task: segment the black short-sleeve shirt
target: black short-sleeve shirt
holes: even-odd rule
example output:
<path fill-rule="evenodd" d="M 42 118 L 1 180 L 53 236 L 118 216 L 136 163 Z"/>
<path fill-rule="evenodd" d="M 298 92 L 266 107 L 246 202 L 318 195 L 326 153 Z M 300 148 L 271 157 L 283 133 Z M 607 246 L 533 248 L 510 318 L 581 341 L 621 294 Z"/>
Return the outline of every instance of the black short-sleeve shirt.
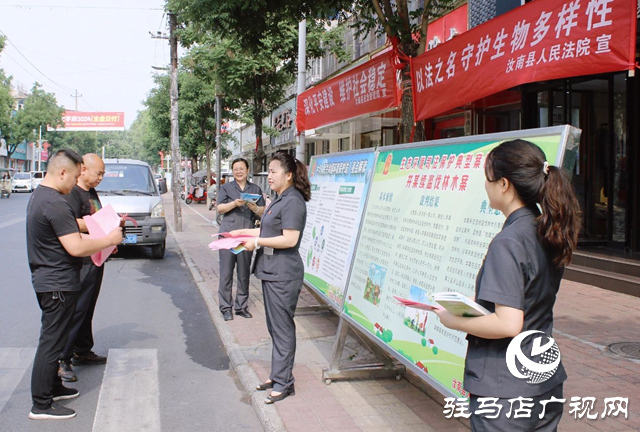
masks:
<path fill-rule="evenodd" d="M 257 185 L 247 181 L 243 190 L 236 181 L 226 183 L 221 186 L 217 200 L 217 204 L 226 204 L 241 198 L 242 193 L 257 194 L 261 195 L 256 204 L 260 207 L 265 206 L 265 202 L 263 197 L 261 188 Z M 254 227 L 255 214 L 245 205 L 241 207 L 236 207 L 223 215 L 223 219 L 220 228 L 220 232 L 227 232 L 238 229 L 246 229 Z"/>
<path fill-rule="evenodd" d="M 283 230 L 288 229 L 300 231 L 300 235 L 297 243 L 294 247 L 286 249 L 273 249 L 273 255 L 267 255 L 264 247 L 257 251 L 254 267 L 254 274 L 260 279 L 270 281 L 290 281 L 304 278 L 304 266 L 298 250 L 301 242 L 306 222 L 307 211 L 306 204 L 302 195 L 295 187 L 291 186 L 285 190 L 272 202 L 263 215 L 260 230 L 260 237 L 268 238 L 283 235 Z"/>
<path fill-rule="evenodd" d="M 497 234 L 489 246 L 485 259 L 476 279 L 476 301 L 493 313 L 497 304 L 523 310 L 524 314 L 523 332 L 530 330 L 539 330 L 551 336 L 553 328 L 553 308 L 564 270 L 554 265 L 552 255 L 546 251 L 538 239 L 536 218 L 540 214 L 537 208 L 523 207 L 510 214 L 505 223 L 501 232 Z M 469 342 L 465 367 L 464 388 L 474 395 L 506 398 L 538 396 L 554 388 L 566 379 L 566 374 L 561 362 L 553 377 L 539 384 L 527 384 L 527 380 L 514 377 L 509 371 L 506 364 L 506 350 L 512 338 L 497 339 L 487 339 L 468 335 Z M 523 353 L 531 353 L 533 337 L 528 337 L 522 347 Z"/>
<path fill-rule="evenodd" d="M 82 264 L 82 259 L 69 255 L 60 242 L 58 238 L 79 231 L 75 216 L 71 207 L 60 192 L 41 184 L 32 194 L 27 209 L 27 251 L 33 286 L 36 292 L 69 291 L 75 291 L 80 290 L 80 271 Z"/>
<path fill-rule="evenodd" d="M 76 219 L 80 219 L 88 215 L 92 215 L 102 208 L 100 200 L 96 190 L 92 188 L 88 191 L 77 185 L 76 185 L 69 194 L 63 195 L 64 199 L 69 203 L 75 215 Z M 82 259 L 85 264 L 92 263 L 91 257 L 86 257 Z"/>

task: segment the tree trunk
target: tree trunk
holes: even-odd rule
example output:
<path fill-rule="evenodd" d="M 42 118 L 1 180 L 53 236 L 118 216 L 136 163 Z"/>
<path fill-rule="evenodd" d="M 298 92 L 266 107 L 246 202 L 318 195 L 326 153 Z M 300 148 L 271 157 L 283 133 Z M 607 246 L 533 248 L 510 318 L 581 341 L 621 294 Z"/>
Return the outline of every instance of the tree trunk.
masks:
<path fill-rule="evenodd" d="M 253 172 L 254 174 L 262 171 L 263 164 L 263 160 L 265 157 L 265 153 L 263 148 L 262 135 L 262 117 L 259 113 L 254 115 L 254 117 L 256 140 L 256 149 L 255 156 L 253 162 Z"/>
<path fill-rule="evenodd" d="M 413 99 L 410 66 L 408 62 L 402 70 L 401 78 L 402 94 L 400 136 L 400 143 L 406 143 L 423 141 L 425 136 L 424 133 L 423 123 L 422 121 L 415 123 L 415 130 L 413 134 L 413 139 L 411 139 L 412 131 L 414 127 L 414 120 Z"/>

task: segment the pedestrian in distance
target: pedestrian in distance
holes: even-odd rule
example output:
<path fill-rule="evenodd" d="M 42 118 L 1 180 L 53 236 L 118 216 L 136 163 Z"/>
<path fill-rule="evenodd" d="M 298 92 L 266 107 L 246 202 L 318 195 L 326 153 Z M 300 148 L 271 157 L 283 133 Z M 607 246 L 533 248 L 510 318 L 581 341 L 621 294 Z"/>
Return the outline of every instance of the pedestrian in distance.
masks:
<path fill-rule="evenodd" d="M 257 390 L 273 389 L 271 393 L 265 400 L 265 404 L 271 404 L 295 394 L 293 371 L 296 347 L 296 330 L 294 316 L 304 277 L 304 266 L 298 251 L 300 246 L 307 216 L 306 202 L 311 198 L 311 190 L 306 165 L 287 153 L 278 152 L 273 157 L 269 165 L 268 180 L 270 188 L 278 194 L 264 214 L 259 229 L 233 231 L 234 235 L 245 234 L 255 236 L 255 239 L 245 242 L 245 247 L 250 250 L 257 250 L 253 272 L 262 282 L 267 327 L 273 343 L 272 352 L 271 371 L 269 380 L 257 386 Z"/>
<path fill-rule="evenodd" d="M 497 398 L 497 405 L 502 406 L 499 417 L 471 415 L 472 431 L 555 431 L 562 415 L 564 405 L 557 403 L 540 404 L 553 398 L 562 399 L 566 374 L 561 361 L 551 377 L 534 385 L 511 374 L 506 358 L 507 348 L 514 337 L 526 331 L 535 330 L 551 336 L 553 328 L 553 308 L 564 270 L 569 263 L 576 246 L 581 223 L 580 207 L 570 182 L 561 168 L 549 165 L 542 150 L 528 141 L 515 140 L 502 143 L 490 152 L 486 159 L 485 170 L 485 187 L 491 208 L 500 210 L 506 218 L 503 228 L 490 243 L 485 259 L 476 279 L 476 301 L 490 311 L 489 315 L 471 318 L 455 316 L 445 310 L 435 311 L 444 326 L 467 333 L 468 348 L 465 366 L 464 387 L 470 394 L 469 412 L 474 413 L 479 407 L 483 397 Z M 510 398 L 529 397 L 533 407 L 530 416 L 505 416 L 510 410 Z M 522 353 L 532 353 L 535 337 L 528 336 L 522 345 Z M 540 418 L 543 408 L 546 414 Z"/>
<path fill-rule="evenodd" d="M 94 344 L 92 321 L 103 278 L 104 266 L 96 266 L 90 257 L 83 257 L 81 273 L 81 288 L 78 294 L 78 298 L 71 329 L 64 348 L 60 356 L 58 373 L 63 382 L 75 382 L 77 378 L 72 366 L 105 364 L 108 358 L 96 354 L 92 351 Z M 105 168 L 104 161 L 96 154 L 86 154 L 83 158 L 83 163 L 78 181 L 70 193 L 64 196 L 72 209 L 81 233 L 89 233 L 83 216 L 91 215 L 100 210 L 102 206 L 98 195 L 95 189 L 103 179 Z"/>
<path fill-rule="evenodd" d="M 108 247 L 119 244 L 122 240 L 122 228 L 116 228 L 103 238 L 91 239 L 81 236 L 72 208 L 62 196 L 71 192 L 76 183 L 81 171 L 82 158 L 75 152 L 64 149 L 56 152 L 49 161 L 47 173 L 41 184 L 33 193 L 28 204 L 26 222 L 28 260 L 32 276 L 32 283 L 42 312 L 40 337 L 33 364 L 31 386 L 33 406 L 29 415 L 30 419 L 65 419 L 75 417 L 75 410 L 57 405 L 56 401 L 75 398 L 79 395 L 78 390 L 65 387 L 58 375 L 58 360 L 69 335 L 81 286 L 81 257 L 89 256 Z"/>
<path fill-rule="evenodd" d="M 263 214 L 265 203 L 262 197 L 262 191 L 259 186 L 248 181 L 249 164 L 245 159 L 239 158 L 232 161 L 232 173 L 235 181 L 226 183 L 221 186 L 217 200 L 217 211 L 224 216 L 220 228 L 220 232 L 229 232 L 233 230 L 253 228 L 255 220 Z M 250 249 L 235 254 L 229 250 L 219 250 L 220 282 L 218 293 L 219 309 L 226 321 L 233 320 L 232 307 L 235 307 L 235 314 L 247 318 L 253 318 L 248 309 L 249 283 L 252 257 L 253 253 Z M 235 305 L 233 304 L 232 292 L 234 267 L 236 268 L 237 278 L 237 287 Z M 260 197 L 255 203 L 247 202 L 240 197 L 243 193 L 259 195 Z"/>

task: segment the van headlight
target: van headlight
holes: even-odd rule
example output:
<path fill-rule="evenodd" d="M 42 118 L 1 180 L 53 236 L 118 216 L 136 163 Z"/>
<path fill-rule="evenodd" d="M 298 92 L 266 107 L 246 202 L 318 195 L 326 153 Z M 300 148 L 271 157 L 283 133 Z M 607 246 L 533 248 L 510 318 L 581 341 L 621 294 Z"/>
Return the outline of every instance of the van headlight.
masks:
<path fill-rule="evenodd" d="M 154 206 L 151 213 L 151 217 L 154 218 L 160 218 L 165 216 L 163 203 L 161 202 L 160 202 Z"/>

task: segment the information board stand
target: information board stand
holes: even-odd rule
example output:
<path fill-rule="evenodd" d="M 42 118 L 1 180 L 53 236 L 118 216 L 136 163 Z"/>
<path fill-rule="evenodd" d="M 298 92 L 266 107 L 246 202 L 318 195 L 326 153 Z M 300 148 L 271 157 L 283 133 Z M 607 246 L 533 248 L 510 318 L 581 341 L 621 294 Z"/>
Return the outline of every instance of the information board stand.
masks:
<path fill-rule="evenodd" d="M 323 369 L 323 378 L 328 386 L 334 380 L 373 379 L 394 378 L 399 381 L 406 370 L 405 366 L 400 363 L 396 363 L 384 350 L 341 316 L 339 322 L 333 349 L 332 358 L 329 368 Z M 342 360 L 346 339 L 350 329 L 362 344 L 371 350 L 380 361 L 379 363 L 360 364 L 355 366 L 342 366 Z"/>
<path fill-rule="evenodd" d="M 490 151 L 504 141 L 516 139 L 528 140 L 540 147 L 551 165 L 565 168 L 569 174 L 573 172 L 581 130 L 568 126 L 562 126 L 382 147 L 378 149 L 371 181 L 352 259 L 346 266 L 349 274 L 331 365 L 323 374 L 325 380 L 398 376 L 394 358 L 445 396 L 463 397 L 468 395 L 463 386 L 466 345 L 465 334 L 444 327 L 435 314 L 402 305 L 396 297 L 432 304 L 434 292 L 455 291 L 472 296 L 475 286 L 475 278 L 491 241 L 504 225 L 504 215 L 490 206 L 485 190 L 484 162 Z M 360 335 L 360 339 L 381 359 L 382 365 L 343 369 L 340 364 L 348 329 Z"/>

